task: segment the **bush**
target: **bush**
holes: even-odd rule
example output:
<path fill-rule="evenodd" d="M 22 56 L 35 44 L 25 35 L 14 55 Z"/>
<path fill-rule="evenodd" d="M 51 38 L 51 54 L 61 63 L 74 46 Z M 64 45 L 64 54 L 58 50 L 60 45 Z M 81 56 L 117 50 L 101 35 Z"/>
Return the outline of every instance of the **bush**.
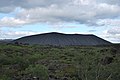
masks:
<path fill-rule="evenodd" d="M 11 80 L 11 78 L 7 77 L 9 76 L 3 75 L 1 77 L 0 75 L 0 80 Z"/>
<path fill-rule="evenodd" d="M 48 80 L 48 72 L 45 66 L 41 65 L 30 65 L 27 69 L 26 67 L 25 74 L 28 74 L 26 75 L 32 78 L 36 78 L 40 80 Z"/>

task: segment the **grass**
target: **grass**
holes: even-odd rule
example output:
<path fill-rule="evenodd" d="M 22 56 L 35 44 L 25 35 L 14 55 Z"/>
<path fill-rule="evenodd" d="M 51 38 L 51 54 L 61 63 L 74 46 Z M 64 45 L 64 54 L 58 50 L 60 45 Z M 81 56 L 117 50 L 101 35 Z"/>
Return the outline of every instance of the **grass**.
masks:
<path fill-rule="evenodd" d="M 35 79 L 42 80 L 119 80 L 120 78 L 120 60 L 119 45 L 115 46 L 97 47 L 86 47 L 74 46 L 58 47 L 50 46 L 30 45 L 14 45 L 8 44 L 10 45 L 4 44 L 0 44 L 0 80 L 27 80 L 27 79 L 31 80 Z"/>

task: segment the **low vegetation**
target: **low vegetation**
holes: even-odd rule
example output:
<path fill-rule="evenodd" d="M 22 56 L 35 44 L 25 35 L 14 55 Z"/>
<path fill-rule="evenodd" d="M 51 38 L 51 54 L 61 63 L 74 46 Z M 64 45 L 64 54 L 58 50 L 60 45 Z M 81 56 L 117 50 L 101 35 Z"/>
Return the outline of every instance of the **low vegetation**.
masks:
<path fill-rule="evenodd" d="M 86 47 L 74 46 L 58 47 L 50 46 L 30 45 L 22 45 L 0 44 L 0 80 L 120 80 L 120 51 L 119 45 L 102 47 Z"/>

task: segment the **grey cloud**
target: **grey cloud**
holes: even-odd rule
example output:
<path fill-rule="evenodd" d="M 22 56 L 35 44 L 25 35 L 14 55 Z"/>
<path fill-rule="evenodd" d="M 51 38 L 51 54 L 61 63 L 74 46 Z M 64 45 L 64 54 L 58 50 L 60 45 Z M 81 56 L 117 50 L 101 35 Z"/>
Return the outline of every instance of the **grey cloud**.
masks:
<path fill-rule="evenodd" d="M 120 36 L 120 28 L 113 28 L 111 29 L 110 29 L 106 32 L 109 34 L 114 35 L 118 35 L 119 34 Z"/>
<path fill-rule="evenodd" d="M 120 0 L 95 0 L 99 3 L 100 2 L 101 3 L 105 3 L 115 5 L 120 5 Z"/>
<path fill-rule="evenodd" d="M 105 0 L 100 1 L 96 0 L 62 0 L 18 0 L 3 0 L 5 1 L 1 1 L 0 6 L 0 12 L 4 12 L 5 13 L 10 12 L 18 7 L 22 8 L 24 10 L 22 11 L 17 13 L 17 14 L 14 18 L 12 22 L 13 22 L 13 25 L 15 24 L 15 27 L 17 24 L 15 22 L 18 20 L 23 22 L 25 23 L 21 23 L 23 25 L 28 24 L 44 22 L 47 23 L 55 23 L 64 22 L 62 23 L 69 22 L 75 22 L 80 24 L 84 24 L 88 26 L 102 26 L 105 24 L 98 24 L 100 19 L 111 19 L 115 18 L 120 17 L 120 14 L 117 13 L 120 13 L 120 6 L 115 4 L 114 4 L 116 2 L 118 2 L 118 0 L 114 0 L 114 1 L 115 2 L 112 4 L 110 4 L 113 0 L 108 1 L 108 0 L 105 1 Z M 20 25 L 20 23 L 19 23 L 18 25 Z M 8 20 L 10 20 L 9 18 Z M 4 23 L 6 22 L 2 22 Z M 5 24 L 1 24 L 3 25 Z"/>
<path fill-rule="evenodd" d="M 39 7 L 48 7 L 52 5 L 55 5 L 60 6 L 58 5 L 63 6 L 70 2 L 72 0 L 63 0 L 65 1 L 61 0 L 18 0 L 20 1 L 16 0 L 1 0 L 0 3 L 0 9 L 1 7 L 0 12 L 4 12 L 3 13 L 6 11 L 3 11 L 4 8 L 9 7 L 10 11 L 9 9 L 8 12 L 12 11 L 17 7 L 19 7 L 27 9 Z M 12 9 L 12 10 L 11 11 L 11 9 Z"/>
<path fill-rule="evenodd" d="M 15 7 L 0 7 L 0 12 L 4 13 L 8 13 L 14 11 Z"/>
<path fill-rule="evenodd" d="M 0 39 L 14 39 L 19 38 L 25 36 L 37 34 L 40 34 L 40 32 L 28 31 L 10 31 L 12 30 L 8 31 L 1 30 L 0 33 Z"/>
<path fill-rule="evenodd" d="M 93 8 L 92 5 L 85 6 L 87 5 L 73 6 L 66 5 L 63 7 L 59 8 L 58 6 L 54 6 L 43 8 L 37 8 L 26 10 L 18 15 L 19 18 L 25 19 L 27 15 L 29 15 L 29 19 L 34 21 L 41 22 L 77 22 L 81 24 L 85 24 L 89 26 L 101 26 L 101 25 L 96 23 L 99 19 L 114 18 L 120 16 L 118 13 L 120 13 L 120 9 L 119 9 L 120 7 L 118 6 L 111 6 L 107 4 L 103 5 L 93 5 Z"/>
<path fill-rule="evenodd" d="M 102 36 L 104 39 L 109 40 L 112 42 L 120 42 L 120 28 L 119 27 L 116 27 L 109 29 L 104 32 Z"/>

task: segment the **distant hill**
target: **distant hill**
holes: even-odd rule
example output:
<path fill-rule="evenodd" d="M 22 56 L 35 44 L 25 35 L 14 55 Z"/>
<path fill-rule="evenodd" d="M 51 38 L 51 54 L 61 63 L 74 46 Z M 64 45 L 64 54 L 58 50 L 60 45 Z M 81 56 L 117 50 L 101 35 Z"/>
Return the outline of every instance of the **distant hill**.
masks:
<path fill-rule="evenodd" d="M 10 39 L 2 39 L 1 41 L 0 39 L 0 44 L 4 44 L 9 43 L 14 40 Z"/>
<path fill-rule="evenodd" d="M 34 35 L 24 37 L 14 40 L 13 43 L 17 43 L 28 44 L 34 44 L 47 45 L 62 46 L 69 45 L 73 45 L 77 46 L 76 45 L 86 46 L 90 45 L 88 46 L 99 45 L 109 45 L 113 44 L 103 39 L 91 34 L 66 34 L 54 32 L 50 32 L 52 33 L 46 33 Z"/>

